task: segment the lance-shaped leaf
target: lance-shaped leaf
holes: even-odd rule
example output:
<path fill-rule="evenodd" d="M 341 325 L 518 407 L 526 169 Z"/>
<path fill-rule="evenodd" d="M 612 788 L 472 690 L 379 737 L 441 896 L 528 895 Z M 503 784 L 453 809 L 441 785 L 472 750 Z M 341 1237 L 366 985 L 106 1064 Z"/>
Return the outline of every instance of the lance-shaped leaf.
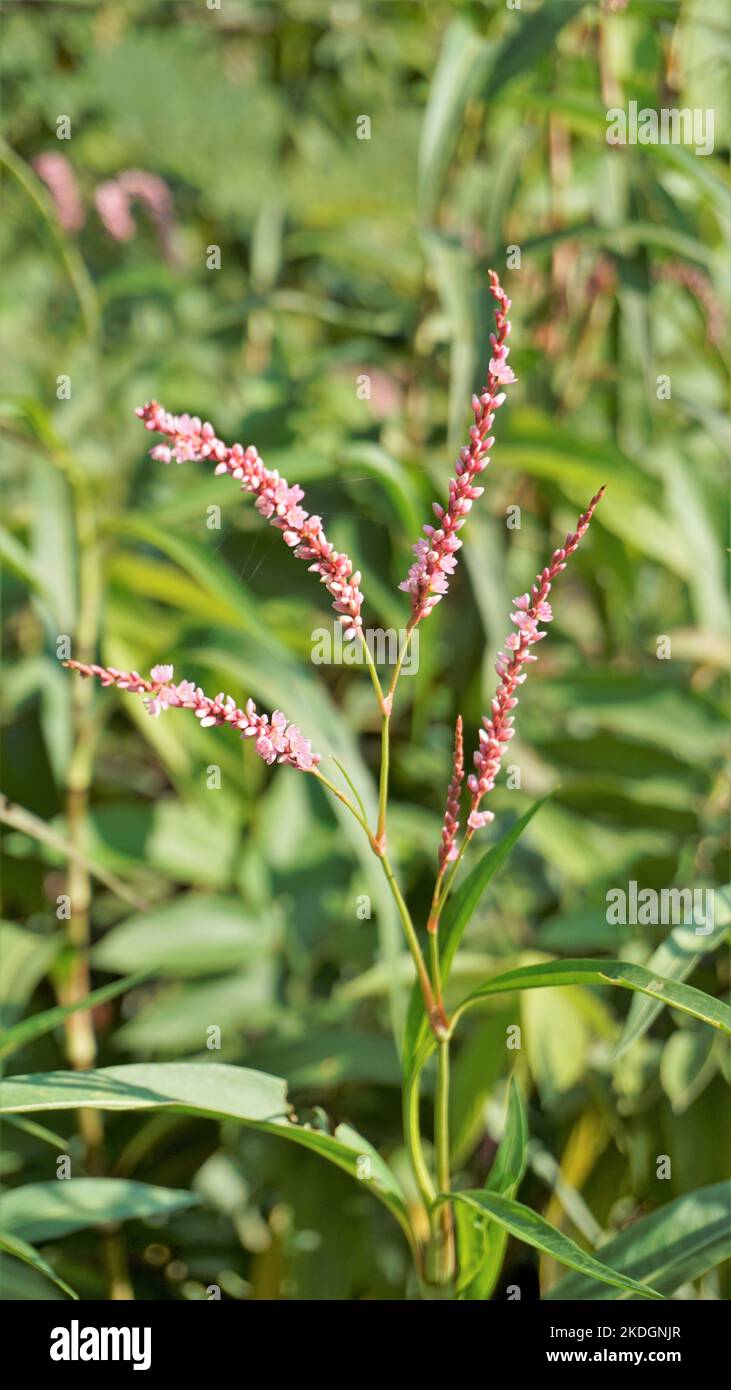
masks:
<path fill-rule="evenodd" d="M 287 1096 L 286 1081 L 266 1073 L 222 1063 L 159 1063 L 121 1065 L 89 1072 L 57 1072 L 12 1077 L 0 1083 L 0 1115 L 83 1108 L 116 1111 L 164 1109 L 213 1118 L 233 1119 L 314 1150 L 363 1183 L 387 1206 L 411 1241 L 412 1237 L 406 1200 L 394 1175 L 370 1144 L 346 1125 L 339 1125 L 334 1134 L 297 1123 Z"/>
<path fill-rule="evenodd" d="M 649 1281 L 662 1294 L 669 1296 L 682 1285 L 700 1276 L 731 1256 L 731 1182 L 725 1181 L 682 1196 L 635 1222 L 600 1248 L 601 1259 L 628 1276 Z M 565 1277 L 547 1296 L 549 1300 L 603 1300 L 620 1298 L 619 1292 L 598 1289 L 594 1282 L 578 1273 Z"/>
<path fill-rule="evenodd" d="M 688 978 L 702 957 L 718 948 L 726 937 L 731 921 L 731 889 L 727 886 L 717 894 L 715 923 L 699 931 L 690 927 L 676 927 L 652 954 L 647 968 L 668 979 L 682 981 Z M 663 1007 L 663 1001 L 655 999 L 637 998 L 632 1001 L 622 1033 L 615 1050 L 615 1056 L 619 1056 L 636 1040 L 645 1034 Z"/>
<path fill-rule="evenodd" d="M 460 1299 L 472 1301 L 490 1299 L 502 1265 L 508 1236 L 506 1227 L 482 1217 L 476 1218 L 474 1212 L 457 1203 L 455 1214 L 457 1228 L 460 1269 L 457 1291 Z M 528 1130 L 526 1113 L 520 1090 L 515 1078 L 511 1078 L 508 1095 L 508 1108 L 504 1133 L 485 1184 L 485 1191 L 514 1198 L 524 1175 L 527 1161 Z"/>
<path fill-rule="evenodd" d="M 0 1196 L 0 1227 L 5 1232 L 28 1241 L 46 1241 L 89 1227 L 104 1223 L 149 1217 L 162 1217 L 175 1211 L 198 1204 L 199 1196 L 190 1193 L 125 1179 L 103 1178 L 72 1178 L 62 1182 L 55 1179 L 47 1182 L 32 1183 L 7 1191 Z"/>
<path fill-rule="evenodd" d="M 641 993 L 681 1011 L 731 1035 L 731 1009 L 722 1002 L 691 986 L 661 977 L 645 967 L 628 962 L 616 961 L 564 960 L 520 967 L 488 980 L 459 1005 L 453 1016 L 455 1022 L 467 1010 L 493 995 L 515 990 L 573 985 L 607 985 L 623 987 Z"/>
<path fill-rule="evenodd" d="M 39 1253 L 33 1246 L 15 1235 L 0 1233 L 0 1252 L 10 1255 L 28 1265 L 51 1280 L 54 1284 L 72 1299 L 77 1300 L 79 1296 L 70 1286 L 58 1276 L 53 1268 Z"/>
<path fill-rule="evenodd" d="M 0 1039 L 0 1058 L 8 1056 L 15 1051 L 49 1032 L 74 1013 L 91 1008 L 108 1001 L 133 988 L 147 977 L 147 972 L 141 972 L 101 987 L 83 998 L 69 1005 L 55 1007 L 32 1016 L 16 1024 L 5 1032 Z"/>
<path fill-rule="evenodd" d="M 485 1216 L 502 1225 L 507 1232 L 561 1263 L 593 1279 L 646 1299 L 661 1299 L 663 1294 L 625 1275 L 585 1252 L 572 1240 L 547 1222 L 529 1207 L 500 1194 L 481 1190 L 471 1190 L 440 1197 L 439 1202 L 449 1200 L 462 1204 L 479 1216 Z"/>

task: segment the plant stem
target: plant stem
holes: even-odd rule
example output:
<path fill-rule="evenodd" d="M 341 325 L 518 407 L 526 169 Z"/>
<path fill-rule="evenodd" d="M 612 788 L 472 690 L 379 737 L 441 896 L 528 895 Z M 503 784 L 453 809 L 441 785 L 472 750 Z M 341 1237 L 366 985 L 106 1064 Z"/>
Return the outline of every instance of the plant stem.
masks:
<path fill-rule="evenodd" d="M 349 810 L 365 833 L 374 852 L 378 854 L 373 835 L 364 816 L 358 811 L 344 792 L 323 773 L 317 768 L 313 768 L 309 771 Z"/>
<path fill-rule="evenodd" d="M 451 1184 L 450 1173 L 449 1109 L 450 1070 L 449 1039 L 444 1038 L 438 1042 L 438 1065 L 437 1088 L 435 1103 L 435 1135 L 437 1183 L 440 1194 L 449 1193 Z M 433 1216 L 436 1226 L 435 1241 L 437 1248 L 437 1275 L 439 1283 L 449 1283 L 454 1276 L 455 1260 L 453 1218 L 450 1204 L 446 1201 Z"/>
<path fill-rule="evenodd" d="M 403 1124 L 405 1140 L 415 1178 L 425 1207 L 429 1211 L 436 1195 L 436 1191 L 424 1158 L 419 1121 L 420 1089 L 420 1071 L 415 1069 L 405 1085 L 403 1100 Z"/>
<path fill-rule="evenodd" d="M 368 668 L 369 673 L 379 704 L 379 708 L 383 708 L 384 697 L 380 680 L 378 676 L 374 660 L 366 639 L 361 633 L 361 640 L 363 647 L 366 664 Z"/>
<path fill-rule="evenodd" d="M 340 802 L 347 808 L 364 831 L 374 852 L 380 861 L 401 920 L 407 942 L 414 962 L 426 1009 L 432 1028 L 438 1030 L 438 1025 L 435 1021 L 435 1001 L 431 986 L 429 975 L 411 916 L 396 879 L 391 865 L 365 820 L 346 795 L 324 774 L 314 767 L 312 774 L 337 797 Z"/>
<path fill-rule="evenodd" d="M 386 826 L 388 791 L 390 752 L 390 714 L 384 714 L 382 722 L 381 739 L 381 756 L 379 786 L 378 818 L 376 834 L 376 839 L 379 845 L 385 850 L 386 844 Z"/>
<path fill-rule="evenodd" d="M 70 973 L 60 997 L 65 1005 L 83 1000 L 92 990 L 88 954 L 91 938 L 91 874 L 86 856 L 89 803 L 96 729 L 91 713 L 93 687 L 88 682 L 75 682 L 72 703 L 74 743 L 68 771 L 66 815 L 70 853 L 68 865 L 68 892 L 70 903 L 67 938 L 71 951 Z M 76 528 L 79 556 L 79 613 L 76 631 L 76 648 L 79 661 L 93 661 L 98 631 L 101 596 L 101 563 L 93 505 L 83 483 L 77 480 L 74 486 Z M 102 1248 L 110 1300 L 131 1300 L 135 1297 L 128 1277 L 125 1241 L 120 1226 L 111 1226 L 102 1233 Z M 92 1012 L 83 1009 L 68 1017 L 65 1024 L 67 1058 L 75 1071 L 93 1068 L 98 1053 Z M 97 1110 L 79 1108 L 78 1127 L 84 1143 L 86 1168 L 93 1176 L 102 1176 L 106 1170 L 103 1120 Z"/>
<path fill-rule="evenodd" d="M 442 993 L 438 938 L 437 931 L 429 929 L 428 933 L 429 939 L 429 944 L 431 975 L 436 1008 L 443 1026 L 448 1028 L 448 1021 L 444 1007 Z"/>
<path fill-rule="evenodd" d="M 386 696 L 380 695 L 380 707 L 382 715 L 380 776 L 379 781 L 379 802 L 376 840 L 383 850 L 386 846 L 386 830 L 390 753 L 390 722 L 394 698 L 403 663 L 407 653 L 411 637 L 415 624 L 410 622 L 406 630 L 404 640 L 401 645 Z"/>
<path fill-rule="evenodd" d="M 392 869 L 390 862 L 384 853 L 380 857 L 387 880 L 399 912 L 407 942 L 414 961 L 426 1011 L 432 1028 L 436 1031 L 437 1025 L 435 1018 L 435 1001 L 428 972 L 412 919 Z"/>

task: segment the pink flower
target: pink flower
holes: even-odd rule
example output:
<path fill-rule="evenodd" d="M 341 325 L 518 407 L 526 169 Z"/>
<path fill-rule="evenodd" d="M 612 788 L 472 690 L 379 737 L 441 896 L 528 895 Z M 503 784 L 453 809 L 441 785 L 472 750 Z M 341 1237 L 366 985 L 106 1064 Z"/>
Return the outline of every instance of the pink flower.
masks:
<path fill-rule="evenodd" d="M 360 588 L 361 577 L 346 554 L 338 553 L 327 539 L 319 516 L 311 515 L 300 505 L 305 495 L 298 485 L 291 485 L 274 470 L 266 469 L 254 446 L 244 447 L 237 443 L 230 447 L 217 438 L 211 424 L 185 414 L 174 417 L 153 401 L 136 410 L 148 430 L 156 431 L 166 436 L 170 444 L 154 446 L 151 456 L 166 463 L 174 460 L 180 463 L 190 460 L 212 460 L 217 475 L 228 474 L 241 483 L 242 490 L 255 495 L 257 511 L 283 534 L 284 540 L 298 558 L 310 561 L 309 569 L 318 575 L 333 599 L 333 606 L 343 626 L 346 639 L 362 635 L 361 609 L 363 598 Z"/>
<path fill-rule="evenodd" d="M 459 827 L 459 815 L 461 786 L 464 775 L 463 738 L 462 719 L 460 714 L 456 721 L 452 777 L 448 789 L 439 854 L 440 871 L 444 869 L 447 863 L 452 862 L 457 856 L 456 838 Z"/>
<path fill-rule="evenodd" d="M 505 749 L 513 736 L 514 710 L 518 703 L 517 690 L 526 678 L 525 665 L 538 659 L 529 649 L 547 635 L 536 626 L 540 622 L 551 622 L 553 615 L 548 598 L 554 578 L 565 568 L 566 560 L 576 550 L 589 526 L 594 512 L 604 492 L 603 486 L 579 518 L 576 531 L 567 537 L 564 546 L 554 552 L 550 565 L 539 574 L 529 593 L 521 595 L 514 600 L 515 612 L 510 616 L 518 631 L 509 634 L 496 661 L 499 684 L 491 706 L 491 713 L 483 719 L 483 727 L 479 733 L 479 746 L 473 757 L 475 772 L 468 777 L 467 784 L 471 794 L 471 808 L 467 824 L 470 832 L 480 829 L 493 817 L 491 813 L 478 810 L 481 800 L 494 786 Z"/>
<path fill-rule="evenodd" d="M 151 677 L 153 681 L 165 683 L 171 680 L 174 669 L 172 665 L 165 665 L 161 664 L 153 667 L 151 671 Z"/>
<path fill-rule="evenodd" d="M 128 169 L 119 174 L 116 179 L 104 181 L 97 186 L 94 196 L 98 213 L 108 233 L 118 242 L 126 242 L 132 240 L 136 234 L 137 228 L 131 210 L 131 202 L 136 199 L 146 208 L 155 226 L 164 254 L 170 259 L 171 246 L 170 239 L 173 228 L 173 206 L 170 191 L 163 179 L 147 171 L 135 169 Z"/>
<path fill-rule="evenodd" d="M 106 180 L 97 185 L 94 194 L 94 199 L 98 213 L 108 233 L 118 242 L 127 242 L 134 238 L 136 231 L 136 225 L 130 211 L 129 200 L 117 180 Z"/>
<path fill-rule="evenodd" d="M 285 763 L 304 771 L 313 771 L 320 761 L 320 755 L 313 753 L 310 745 L 296 725 L 290 724 L 280 711 L 275 711 L 270 722 L 267 714 L 259 714 L 253 701 L 248 701 L 245 710 L 240 709 L 232 698 L 221 692 L 213 700 L 190 681 L 172 683 L 173 667 L 169 665 L 157 665 L 152 668 L 150 679 L 143 678 L 136 672 L 127 673 L 118 670 L 69 660 L 62 664 L 84 676 L 96 676 L 103 686 L 115 685 L 119 688 L 146 695 L 145 704 L 153 718 L 172 707 L 192 709 L 204 728 L 226 723 L 238 730 L 242 737 L 254 737 L 257 752 L 268 763 Z"/>
<path fill-rule="evenodd" d="M 48 152 L 37 156 L 32 162 L 34 170 L 47 187 L 52 199 L 59 224 L 63 229 L 71 234 L 78 232 L 84 225 L 85 213 L 72 167 L 62 153 Z"/>
<path fill-rule="evenodd" d="M 484 491 L 474 481 L 487 466 L 494 438 L 490 433 L 495 413 L 507 397 L 497 387 L 514 383 L 516 378 L 507 363 L 509 348 L 505 345 L 511 326 L 507 317 L 511 302 L 502 290 L 497 274 L 490 270 L 490 287 L 496 302 L 496 333 L 491 334 L 492 355 L 485 389 L 481 395 L 472 397 L 474 423 L 469 432 L 470 443 L 461 450 L 455 466 L 456 477 L 450 481 L 447 508 L 434 502 L 433 509 L 439 523 L 438 528 L 427 524 L 423 529 L 427 540 L 420 538 L 413 549 L 416 557 L 407 578 L 399 587 L 412 595 L 412 622 L 417 622 L 430 613 L 448 589 L 448 578 L 456 568 L 456 552 L 463 544 L 456 534 L 462 527 L 474 502 Z"/>

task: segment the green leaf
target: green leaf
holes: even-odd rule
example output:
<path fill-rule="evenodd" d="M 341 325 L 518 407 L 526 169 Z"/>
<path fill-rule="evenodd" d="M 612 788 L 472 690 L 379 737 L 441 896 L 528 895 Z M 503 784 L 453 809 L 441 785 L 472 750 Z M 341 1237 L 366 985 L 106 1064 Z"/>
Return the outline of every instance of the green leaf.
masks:
<path fill-rule="evenodd" d="M 474 1190 L 441 1197 L 437 1201 L 449 1200 L 464 1204 L 474 1212 L 488 1217 L 502 1225 L 506 1231 L 545 1254 L 591 1278 L 645 1298 L 661 1299 L 663 1294 L 611 1268 L 585 1252 L 572 1240 L 550 1225 L 532 1209 L 505 1196 L 493 1192 Z"/>
<path fill-rule="evenodd" d="M 94 966 L 107 970 L 125 971 L 135 966 L 159 974 L 188 977 L 228 972 L 238 969 L 272 950 L 274 943 L 274 930 L 271 922 L 253 920 L 245 915 L 238 900 L 192 893 L 185 893 L 160 906 L 133 916 L 109 930 L 91 954 Z"/>
<path fill-rule="evenodd" d="M 485 42 L 465 20 L 457 18 L 448 26 L 431 84 L 421 129 L 419 156 L 419 203 L 422 217 L 429 220 L 437 209 L 444 179 L 458 138 L 466 104 L 476 88 L 492 46 Z"/>
<path fill-rule="evenodd" d="M 557 988 L 522 992 L 520 998 L 520 1008 L 523 1031 L 523 1043 L 526 1058 L 544 1104 L 551 1105 L 571 1091 L 585 1074 L 591 1047 L 597 1036 L 603 1033 L 612 1041 L 616 1035 L 616 1026 L 603 1009 L 599 998 L 585 990 Z"/>
<path fill-rule="evenodd" d="M 405 1197 L 394 1174 L 377 1152 L 362 1136 L 346 1124 L 339 1124 L 332 1135 L 324 1131 L 284 1122 L 267 1126 L 270 1132 L 286 1138 L 323 1156 L 371 1189 L 395 1216 L 410 1241 L 412 1237 Z"/>
<path fill-rule="evenodd" d="M 725 1181 L 682 1196 L 647 1216 L 642 1217 L 601 1247 L 601 1256 L 616 1270 L 638 1279 L 651 1281 L 654 1288 L 667 1297 L 690 1280 L 697 1278 L 731 1256 L 731 1224 L 728 1217 L 731 1204 L 731 1182 Z M 547 1296 L 548 1301 L 614 1299 L 621 1296 L 615 1292 L 598 1291 L 594 1282 L 575 1274 L 563 1279 Z"/>
<path fill-rule="evenodd" d="M 381 1034 L 362 1030 L 333 1028 L 323 1029 L 312 1027 L 300 1037 L 270 1037 L 251 1044 L 247 1059 L 257 1068 L 284 1076 L 292 1088 L 318 1090 L 355 1082 L 367 1082 L 375 1085 L 398 1086 L 400 1081 L 399 1059 L 392 1038 Z"/>
<path fill-rule="evenodd" d="M 124 1179 L 108 1178 L 72 1178 L 64 1181 L 55 1180 L 28 1184 L 5 1192 L 0 1198 L 0 1225 L 3 1231 L 25 1240 L 46 1242 L 88 1227 L 106 1223 L 153 1216 L 162 1217 L 172 1212 L 198 1204 L 200 1199 L 194 1194 Z"/>
<path fill-rule="evenodd" d="M 15 1051 L 49 1032 L 74 1013 L 94 1007 L 130 990 L 147 977 L 147 972 L 140 973 L 113 982 L 94 991 L 80 1000 L 65 1006 L 58 1006 L 28 1018 L 17 1024 L 5 1033 L 0 1041 L 0 1058 L 8 1056 Z"/>
<path fill-rule="evenodd" d="M 27 1242 L 13 1235 L 0 1233 L 0 1250 L 20 1260 L 48 1278 L 71 1299 L 78 1300 L 78 1294 L 56 1274 L 51 1265 Z M 0 1278 L 0 1287 L 4 1286 L 4 1273 Z"/>
<path fill-rule="evenodd" d="M 458 1297 L 466 1301 L 484 1301 L 490 1298 L 502 1266 L 508 1235 L 506 1228 L 486 1218 L 476 1220 L 473 1212 L 460 1210 L 458 1205 L 456 1213 L 460 1259 L 460 1275 L 458 1283 Z M 520 1090 L 515 1078 L 511 1078 L 508 1094 L 508 1110 L 504 1133 L 484 1189 L 509 1198 L 514 1198 L 524 1175 L 527 1162 L 528 1129 L 525 1109 Z"/>
<path fill-rule="evenodd" d="M 489 980 L 460 1004 L 453 1016 L 455 1022 L 467 1010 L 492 995 L 506 991 L 572 985 L 609 985 L 622 987 L 645 994 L 731 1035 L 731 1009 L 720 1001 L 690 986 L 660 977 L 645 967 L 627 962 L 614 961 L 566 960 L 520 967 Z"/>
<path fill-rule="evenodd" d="M 221 1061 L 232 1055 L 235 1061 L 242 1032 L 252 1033 L 275 1026 L 283 1012 L 277 1000 L 277 964 L 272 958 L 251 962 L 246 968 L 200 982 L 163 986 L 114 1032 L 114 1047 L 137 1056 L 177 1058 L 205 1053 L 212 1019 L 221 1030 L 224 1050 Z M 258 1059 L 247 1056 L 247 1062 L 256 1070 L 281 1072 L 278 1067 L 262 1066 Z"/>
<path fill-rule="evenodd" d="M 82 1073 L 58 1072 L 19 1076 L 0 1082 L 0 1114 L 87 1108 L 115 1111 L 165 1109 L 220 1119 L 234 1119 L 317 1151 L 356 1177 L 361 1177 L 358 1160 L 361 1155 L 371 1158 L 363 1179 L 391 1211 L 410 1239 L 410 1228 L 405 1199 L 394 1176 L 367 1142 L 346 1126 L 339 1126 L 334 1136 L 298 1124 L 292 1116 L 284 1080 L 255 1070 L 219 1063 L 156 1063 L 123 1065 Z"/>
<path fill-rule="evenodd" d="M 26 1134 L 63 1152 L 68 1151 L 69 1139 L 59 1135 L 34 1121 L 11 1115 L 6 1115 L 4 1122 Z"/>
<path fill-rule="evenodd" d="M 16 1076 L 0 1082 L 0 1113 L 31 1113 L 36 1111 L 74 1109 L 81 1107 L 115 1111 L 170 1108 L 184 1112 L 256 1123 L 286 1117 L 289 1111 L 285 1081 L 245 1068 L 215 1063 L 170 1063 L 166 1064 L 130 1064 L 83 1072 L 55 1072 Z"/>
<path fill-rule="evenodd" d="M 646 968 L 668 979 L 683 981 L 690 975 L 702 956 L 715 950 L 725 939 L 731 919 L 731 888 L 727 886 L 715 894 L 718 901 L 715 924 L 711 933 L 703 935 L 688 927 L 676 927 L 654 952 Z M 631 1044 L 646 1033 L 663 1007 L 663 1000 L 637 998 L 632 1001 L 621 1036 L 615 1050 L 615 1057 L 619 1057 Z"/>
<path fill-rule="evenodd" d="M 461 242 L 426 229 L 422 234 L 422 241 L 447 319 L 451 341 L 448 439 L 455 448 L 463 428 L 465 403 L 469 398 L 476 368 L 477 354 L 477 323 L 474 290 L 474 272 L 471 254 Z"/>
<path fill-rule="evenodd" d="M 3 920 L 0 924 L 0 1026 L 7 1027 L 22 1011 L 37 985 L 44 976 L 63 944 L 61 934 L 41 935 Z"/>
<path fill-rule="evenodd" d="M 522 1181 L 527 1165 L 528 1128 L 526 1112 L 520 1088 L 515 1079 L 511 1078 L 508 1095 L 508 1108 L 505 1129 L 499 1148 L 485 1184 L 485 1190 L 512 1197 Z"/>
<path fill-rule="evenodd" d="M 446 986 L 452 962 L 468 924 L 485 890 L 496 873 L 502 866 L 535 814 L 547 800 L 547 795 L 539 800 L 517 821 L 500 841 L 486 852 L 447 903 L 440 924 L 440 960 L 442 983 Z M 404 1074 L 409 1075 L 417 1052 L 428 1035 L 428 1023 L 425 1017 L 420 989 L 415 985 L 412 990 L 406 1022 L 403 1046 L 403 1060 Z"/>
<path fill-rule="evenodd" d="M 508 1006 L 493 1010 L 481 1018 L 462 1043 L 451 1067 L 450 1098 L 450 1135 L 452 1168 L 458 1168 L 468 1160 L 484 1129 L 484 1112 L 486 1103 L 504 1067 L 506 1055 L 505 1046 L 507 1028 L 517 1021 L 518 1013 L 512 1001 L 508 1001 Z"/>
<path fill-rule="evenodd" d="M 702 1092 L 717 1070 L 719 1057 L 716 1045 L 719 1040 L 706 1030 L 680 1029 L 671 1034 L 664 1045 L 660 1065 L 659 1076 L 662 1087 L 676 1114 L 683 1114 Z"/>
<path fill-rule="evenodd" d="M 540 7 L 521 17 L 519 26 L 502 44 L 497 52 L 488 77 L 487 97 L 493 103 L 497 94 L 508 82 L 528 69 L 533 69 L 547 51 L 553 50 L 557 36 L 562 28 L 574 18 L 583 7 L 585 0 L 545 0 Z"/>

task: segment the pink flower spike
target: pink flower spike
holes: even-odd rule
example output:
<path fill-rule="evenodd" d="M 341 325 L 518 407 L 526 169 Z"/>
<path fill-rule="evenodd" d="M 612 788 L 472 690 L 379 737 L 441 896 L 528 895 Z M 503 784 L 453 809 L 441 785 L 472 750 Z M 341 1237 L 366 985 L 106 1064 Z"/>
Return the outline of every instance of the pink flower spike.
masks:
<path fill-rule="evenodd" d="M 448 790 L 439 853 L 439 865 L 442 872 L 448 862 L 452 862 L 457 856 L 456 838 L 459 827 L 459 815 L 461 788 L 464 775 L 463 740 L 462 718 L 460 714 L 456 720 L 452 777 Z"/>
<path fill-rule="evenodd" d="M 495 663 L 499 681 L 496 694 L 491 703 L 491 714 L 483 718 L 478 747 L 472 760 L 477 771 L 468 777 L 468 788 L 471 794 L 471 808 L 467 823 L 470 832 L 483 828 L 491 814 L 478 809 L 482 799 L 493 787 L 500 768 L 503 754 L 514 733 L 512 712 L 518 703 L 517 692 L 528 673 L 522 668 L 538 659 L 529 649 L 548 634 L 538 629 L 538 622 L 551 622 L 553 615 L 548 598 L 554 580 L 565 567 L 566 561 L 578 547 L 590 524 L 593 514 L 605 491 L 603 486 L 592 499 L 585 513 L 579 517 L 576 531 L 568 535 L 563 547 L 554 551 L 550 565 L 544 568 L 529 592 L 514 599 L 515 612 L 511 615 L 518 631 L 508 634 L 503 651 Z"/>
<path fill-rule="evenodd" d="M 260 514 L 283 533 L 284 541 L 297 558 L 310 561 L 309 569 L 318 574 L 334 601 L 333 606 L 348 638 L 357 635 L 362 638 L 362 606 L 361 577 L 346 554 L 337 552 L 327 538 L 319 516 L 310 515 L 300 504 L 305 495 L 298 485 L 291 485 L 274 470 L 266 469 L 254 446 L 243 447 L 236 443 L 230 447 L 217 438 L 212 426 L 186 414 L 178 416 L 171 415 L 156 402 L 152 401 L 134 411 L 148 430 L 163 434 L 169 443 L 156 445 L 150 452 L 151 457 L 162 462 L 213 461 L 215 475 L 227 474 L 240 481 L 242 490 L 255 496 L 255 505 Z"/>
<path fill-rule="evenodd" d="M 485 388 L 481 395 L 471 397 L 474 423 L 469 432 L 470 443 L 461 449 L 455 465 L 455 477 L 450 481 L 447 507 L 434 503 L 433 510 L 440 523 L 439 529 L 427 525 L 423 529 L 430 542 L 419 539 L 413 549 L 416 558 L 400 588 L 412 595 L 412 625 L 430 613 L 449 588 L 444 573 L 452 573 L 455 566 L 453 558 L 448 569 L 443 558 L 458 547 L 455 533 L 462 527 L 474 501 L 482 494 L 483 488 L 474 486 L 475 480 L 487 466 L 494 439 L 491 433 L 495 411 L 505 400 L 505 393 L 498 391 L 498 386 L 513 384 L 517 379 L 507 363 L 510 301 L 503 291 L 496 272 L 489 271 L 490 288 L 496 303 L 496 332 L 490 335 L 492 351 Z"/>
<path fill-rule="evenodd" d="M 152 668 L 150 680 L 143 678 L 136 672 L 128 673 L 111 668 L 69 660 L 62 664 L 85 677 L 95 676 L 103 686 L 113 685 L 130 692 L 148 696 L 145 702 L 148 712 L 155 718 L 171 707 L 192 709 L 203 728 L 227 724 L 237 729 L 242 737 L 255 737 L 257 751 L 268 764 L 277 760 L 304 771 L 314 771 L 321 760 L 320 755 L 313 752 L 309 743 L 296 725 L 289 723 L 281 711 L 275 711 L 270 722 L 267 714 L 259 714 L 253 701 L 248 699 L 245 710 L 240 709 L 232 698 L 221 692 L 213 700 L 188 680 L 172 685 L 173 666 L 157 665 Z"/>

